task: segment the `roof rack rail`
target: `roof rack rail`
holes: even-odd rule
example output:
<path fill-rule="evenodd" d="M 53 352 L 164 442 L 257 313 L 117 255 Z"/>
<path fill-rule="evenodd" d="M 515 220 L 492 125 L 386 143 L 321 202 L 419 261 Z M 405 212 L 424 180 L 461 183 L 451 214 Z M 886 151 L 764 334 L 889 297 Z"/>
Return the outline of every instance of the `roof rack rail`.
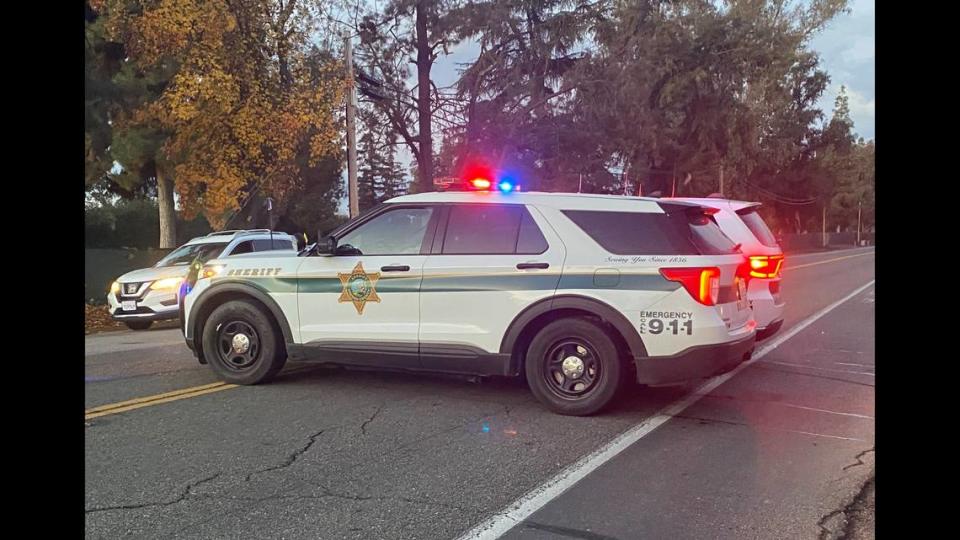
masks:
<path fill-rule="evenodd" d="M 218 231 L 212 232 L 206 235 L 208 237 L 212 236 L 229 235 L 234 235 L 256 233 L 271 232 L 270 229 L 240 229 L 236 230 L 228 230 Z"/>

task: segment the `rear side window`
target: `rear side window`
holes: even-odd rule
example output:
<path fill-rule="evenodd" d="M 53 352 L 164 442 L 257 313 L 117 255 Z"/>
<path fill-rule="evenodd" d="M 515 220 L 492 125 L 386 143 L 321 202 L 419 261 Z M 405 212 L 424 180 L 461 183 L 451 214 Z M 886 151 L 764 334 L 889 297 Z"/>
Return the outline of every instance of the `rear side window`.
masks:
<path fill-rule="evenodd" d="M 764 245 L 770 247 L 777 247 L 777 242 L 775 237 L 754 207 L 738 213 L 741 219 L 746 225 L 757 239 Z"/>
<path fill-rule="evenodd" d="M 254 251 L 260 252 L 264 251 L 281 250 L 290 250 L 294 249 L 292 242 L 286 238 L 276 238 L 271 241 L 269 238 L 265 239 L 254 240 L 253 243 Z"/>
<path fill-rule="evenodd" d="M 516 253 L 519 254 L 541 254 L 549 248 L 547 242 L 539 228 L 527 210 L 523 208 L 523 216 L 521 222 Z"/>
<path fill-rule="evenodd" d="M 562 211 L 568 217 L 588 235 L 606 250 L 616 255 L 702 255 L 734 253 L 735 244 L 723 234 L 713 218 L 695 210 L 679 210 L 669 214 L 659 213 L 617 212 L 571 210 Z"/>
<path fill-rule="evenodd" d="M 517 205 L 483 205 L 455 205 L 451 207 L 442 249 L 442 254 L 534 254 L 543 253 L 547 248 L 547 243 L 538 227 L 524 207 Z"/>

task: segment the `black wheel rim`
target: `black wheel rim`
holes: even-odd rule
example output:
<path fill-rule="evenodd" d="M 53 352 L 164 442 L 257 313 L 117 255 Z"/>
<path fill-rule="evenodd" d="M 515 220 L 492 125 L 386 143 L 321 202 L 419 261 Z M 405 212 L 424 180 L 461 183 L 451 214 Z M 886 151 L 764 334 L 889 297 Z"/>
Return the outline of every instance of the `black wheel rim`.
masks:
<path fill-rule="evenodd" d="M 251 325 L 243 321 L 231 321 L 220 325 L 217 331 L 217 349 L 221 362 L 226 368 L 236 371 L 243 371 L 251 369 L 257 362 L 261 351 L 259 335 Z"/>
<path fill-rule="evenodd" d="M 584 340 L 578 339 L 565 339 L 557 342 L 549 348 L 544 360 L 543 378 L 551 392 L 564 399 L 575 400 L 585 398 L 595 389 L 601 376 L 601 365 L 600 358 L 594 347 Z"/>

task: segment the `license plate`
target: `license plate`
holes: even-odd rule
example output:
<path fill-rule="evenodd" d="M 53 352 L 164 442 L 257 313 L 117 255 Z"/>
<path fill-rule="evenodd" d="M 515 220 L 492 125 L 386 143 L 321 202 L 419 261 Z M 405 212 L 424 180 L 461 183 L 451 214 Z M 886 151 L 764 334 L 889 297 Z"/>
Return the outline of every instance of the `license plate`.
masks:
<path fill-rule="evenodd" d="M 136 301 L 123 301 L 121 307 L 122 311 L 136 311 L 137 307 L 136 305 Z"/>
<path fill-rule="evenodd" d="M 738 288 L 738 309 L 742 310 L 748 308 L 748 303 L 746 286 L 744 280 L 739 279 L 737 284 Z"/>

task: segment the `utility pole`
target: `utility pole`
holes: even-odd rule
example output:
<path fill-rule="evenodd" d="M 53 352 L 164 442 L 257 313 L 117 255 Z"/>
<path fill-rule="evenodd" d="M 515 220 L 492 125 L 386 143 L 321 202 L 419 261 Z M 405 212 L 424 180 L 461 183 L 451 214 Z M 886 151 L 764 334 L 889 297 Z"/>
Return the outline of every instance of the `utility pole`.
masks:
<path fill-rule="evenodd" d="M 826 219 L 826 206 L 824 205 L 822 209 L 822 247 L 827 247 Z"/>
<path fill-rule="evenodd" d="M 862 203 L 861 200 L 858 200 L 858 217 L 857 236 L 857 240 L 856 244 L 859 248 L 861 241 L 861 207 Z"/>
<path fill-rule="evenodd" d="M 578 193 L 581 193 L 582 191 L 582 173 L 579 174 L 578 189 Z"/>
<path fill-rule="evenodd" d="M 355 119 L 357 104 L 353 65 L 351 36 L 348 32 L 344 37 L 345 55 L 345 61 L 347 69 L 347 77 L 349 82 L 346 117 L 347 127 L 348 163 L 348 183 L 349 217 L 354 219 L 359 213 L 358 200 L 357 167 L 356 132 Z"/>
<path fill-rule="evenodd" d="M 724 197 L 724 172 L 722 160 L 719 165 L 719 194 Z"/>

